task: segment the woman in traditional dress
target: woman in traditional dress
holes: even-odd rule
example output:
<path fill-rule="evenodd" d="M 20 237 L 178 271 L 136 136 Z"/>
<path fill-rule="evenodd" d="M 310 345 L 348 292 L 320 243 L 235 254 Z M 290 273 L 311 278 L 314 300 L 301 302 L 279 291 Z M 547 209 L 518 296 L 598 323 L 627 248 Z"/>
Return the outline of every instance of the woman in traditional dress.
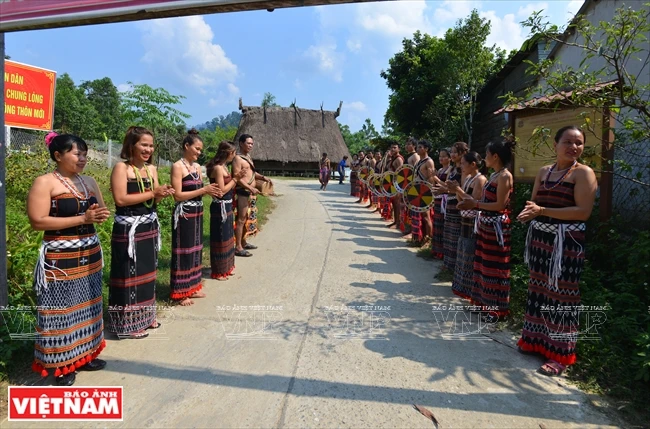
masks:
<path fill-rule="evenodd" d="M 321 190 L 325 190 L 330 178 L 330 171 L 331 173 L 330 165 L 330 161 L 327 157 L 327 153 L 323 153 L 321 158 L 319 162 L 320 167 L 319 176 L 319 181 L 321 184 Z"/>
<path fill-rule="evenodd" d="M 87 145 L 81 138 L 71 135 L 57 135 L 51 132 L 46 139 L 51 158 L 57 164 L 54 171 L 36 178 L 29 193 L 27 201 L 27 212 L 32 229 L 44 232 L 40 255 L 34 274 L 34 286 L 38 304 L 37 323 L 38 335 L 35 342 L 35 357 L 32 369 L 46 378 L 51 370 L 58 385 L 69 386 L 75 382 L 75 370 L 99 370 L 105 367 L 106 362 L 96 358 L 104 347 L 103 324 L 102 275 L 103 260 L 101 246 L 93 224 L 105 222 L 110 215 L 96 181 L 88 176 L 81 176 L 87 161 Z"/>
<path fill-rule="evenodd" d="M 246 176 L 247 168 L 242 168 L 237 176 L 232 178 L 227 166 L 236 157 L 236 147 L 231 142 L 220 142 L 217 152 L 214 157 L 206 166 L 206 173 L 210 179 L 211 185 L 216 187 L 222 192 L 222 196 L 214 195 L 210 208 L 210 246 L 211 278 L 219 280 L 225 280 L 234 275 L 235 263 L 235 247 L 233 205 L 233 195 L 236 181 Z"/>
<path fill-rule="evenodd" d="M 350 179 L 351 191 L 350 195 L 358 198 L 360 195 L 360 186 L 358 176 L 359 162 L 358 155 L 354 154 L 351 163 Z"/>
<path fill-rule="evenodd" d="M 148 336 L 147 329 L 157 329 L 161 324 L 156 321 L 155 298 L 155 285 L 157 273 L 157 260 L 160 247 L 160 236 L 156 205 L 161 199 L 175 194 L 174 188 L 169 185 L 159 185 L 157 168 L 149 164 L 154 151 L 154 138 L 152 132 L 142 127 L 132 126 L 127 130 L 120 156 L 126 161 L 118 163 L 114 166 L 111 177 L 111 188 L 116 207 L 111 244 L 112 253 L 109 292 L 109 330 L 121 338 L 139 339 Z"/>
<path fill-rule="evenodd" d="M 444 244 L 443 240 L 444 226 L 444 214 L 441 210 L 441 204 L 443 196 L 442 192 L 434 195 L 433 234 L 431 246 L 434 258 L 439 259 L 443 259 L 444 255 Z M 444 184 L 452 167 L 450 164 L 451 160 L 449 150 L 447 149 L 441 149 L 439 153 L 439 161 L 442 167 L 437 172 L 436 178 L 433 179 L 436 185 Z"/>
<path fill-rule="evenodd" d="M 206 295 L 201 291 L 203 236 L 203 204 L 202 197 L 208 193 L 213 196 L 222 195 L 216 185 L 212 185 L 204 187 L 201 172 L 201 167 L 196 163 L 203 150 L 203 143 L 197 130 L 191 129 L 183 140 L 182 145 L 182 158 L 173 164 L 171 170 L 171 183 L 175 191 L 174 196 L 176 203 L 172 221 L 172 257 L 171 261 L 170 298 L 185 306 L 194 304 L 191 298 L 202 298 Z"/>
<path fill-rule="evenodd" d="M 509 216 L 510 210 L 509 206 L 513 187 L 513 180 L 512 175 L 506 168 L 512 158 L 512 151 L 515 141 L 497 141 L 487 144 L 485 161 L 486 166 L 494 170 L 482 190 L 482 195 L 480 199 L 470 198 L 465 199 L 458 203 L 458 207 L 463 210 L 475 209 L 480 210 L 478 221 L 475 250 L 474 273 L 474 284 L 472 288 L 471 297 L 473 303 L 481 307 L 486 322 L 491 323 L 495 322 L 502 316 L 508 315 L 509 311 L 510 276 L 510 247 L 511 225 Z"/>
<path fill-rule="evenodd" d="M 437 186 L 442 190 L 443 194 L 441 204 L 441 210 L 444 216 L 443 247 L 444 247 L 443 270 L 447 270 L 453 273 L 455 269 L 457 247 L 460 234 L 461 222 L 460 212 L 456 205 L 458 201 L 455 193 L 450 192 L 445 183 Z M 451 181 L 462 184 L 463 174 L 460 167 L 461 158 L 468 152 L 468 145 L 464 142 L 457 142 L 451 147 L 450 156 L 453 167 L 449 171 L 447 178 L 447 182 Z"/>
<path fill-rule="evenodd" d="M 526 242 L 525 258 L 530 270 L 527 302 L 522 336 L 518 343 L 521 351 L 539 353 L 549 360 L 538 370 L 544 375 L 559 376 L 568 365 L 575 363 L 580 300 L 579 282 L 585 256 L 585 222 L 591 215 L 597 188 L 597 180 L 592 168 L 577 162 L 585 148 L 586 137 L 583 131 L 574 125 L 559 129 L 554 138 L 556 162 L 541 169 L 536 177 L 532 193 L 532 197 L 518 217 L 521 222 L 531 221 Z"/>
<path fill-rule="evenodd" d="M 452 293 L 470 300 L 474 277 L 474 261 L 476 237 L 474 232 L 476 216 L 478 212 L 474 209 L 460 211 L 461 217 L 461 228 L 458 243 L 456 264 L 452 286 Z M 472 151 L 464 155 L 461 160 L 461 169 L 465 179 L 461 188 L 457 182 L 448 182 L 448 189 L 456 193 L 458 201 L 471 197 L 477 200 L 481 198 L 482 190 L 487 180 L 480 170 L 482 166 L 482 158 L 477 153 Z"/>

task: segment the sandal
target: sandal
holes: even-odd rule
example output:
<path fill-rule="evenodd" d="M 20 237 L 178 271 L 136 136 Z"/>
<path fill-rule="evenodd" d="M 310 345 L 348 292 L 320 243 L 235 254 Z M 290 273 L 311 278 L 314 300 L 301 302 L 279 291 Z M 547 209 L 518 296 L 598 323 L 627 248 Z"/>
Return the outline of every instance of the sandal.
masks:
<path fill-rule="evenodd" d="M 156 326 L 152 325 L 146 328 L 145 330 L 154 330 L 159 328 L 163 325 L 159 322 L 156 322 Z"/>
<path fill-rule="evenodd" d="M 59 386 L 71 386 L 75 383 L 76 377 L 75 372 L 72 372 L 65 375 L 61 375 L 61 376 L 55 378 L 56 384 Z"/>
<path fill-rule="evenodd" d="M 249 243 L 246 243 L 243 247 L 243 249 L 250 250 L 254 250 L 258 248 L 258 247 Z"/>
<path fill-rule="evenodd" d="M 541 374 L 551 377 L 558 377 L 563 373 L 566 368 L 567 367 L 551 359 L 542 365 L 537 371 Z"/>
<path fill-rule="evenodd" d="M 119 338 L 122 339 L 141 339 L 145 338 L 149 336 L 148 332 L 141 331 L 143 332 L 138 332 L 125 335 L 120 335 Z"/>
<path fill-rule="evenodd" d="M 236 251 L 235 252 L 235 256 L 246 257 L 254 256 L 251 253 L 246 250 L 238 250 Z"/>

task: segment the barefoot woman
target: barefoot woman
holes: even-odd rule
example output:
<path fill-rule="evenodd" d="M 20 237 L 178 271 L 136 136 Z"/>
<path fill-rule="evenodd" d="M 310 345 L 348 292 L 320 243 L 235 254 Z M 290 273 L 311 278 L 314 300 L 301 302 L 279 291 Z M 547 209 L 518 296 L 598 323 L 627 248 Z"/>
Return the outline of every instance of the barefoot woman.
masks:
<path fill-rule="evenodd" d="M 51 370 L 59 385 L 70 386 L 75 382 L 75 370 L 98 370 L 104 368 L 106 362 L 96 358 L 104 347 L 102 289 L 102 251 L 94 224 L 105 222 L 110 215 L 94 178 L 80 175 L 86 165 L 87 144 L 81 139 L 72 135 L 58 135 L 49 133 L 46 140 L 52 160 L 56 162 L 56 170 L 36 178 L 28 196 L 27 211 L 32 228 L 37 231 L 45 231 L 39 258 L 34 274 L 38 311 L 37 317 L 38 335 L 35 345 L 35 357 L 32 369 L 46 377 Z"/>
<path fill-rule="evenodd" d="M 182 158 L 171 166 L 171 183 L 175 191 L 174 196 L 176 203 L 172 221 L 172 257 L 171 261 L 170 298 L 185 306 L 194 304 L 191 298 L 202 298 L 206 296 L 201 290 L 203 234 L 203 207 L 202 196 L 208 193 L 215 193 L 218 189 L 214 186 L 203 186 L 200 166 L 196 162 L 203 151 L 203 143 L 197 130 L 191 129 L 183 140 L 182 145 Z"/>
<path fill-rule="evenodd" d="M 579 282 L 585 256 L 585 222 L 590 216 L 594 203 L 597 186 L 596 176 L 591 168 L 578 162 L 586 143 L 585 133 L 577 126 L 567 126 L 556 132 L 554 145 L 557 156 L 555 164 L 543 167 L 536 177 L 531 199 L 517 218 L 523 222 L 531 221 L 526 242 L 525 256 L 530 272 L 527 303 L 522 336 L 518 343 L 520 350 L 539 353 L 549 359 L 538 371 L 550 376 L 560 375 L 568 365 L 575 363 L 580 300 Z"/>
<path fill-rule="evenodd" d="M 121 338 L 143 338 L 147 336 L 146 329 L 156 329 L 161 325 L 156 321 L 155 300 L 155 287 L 157 272 L 157 261 L 160 245 L 159 224 L 155 205 L 163 198 L 174 194 L 174 188 L 168 185 L 158 185 L 157 168 L 149 164 L 154 151 L 154 140 L 152 132 L 142 127 L 131 126 L 127 131 L 120 156 L 127 161 L 115 164 L 111 177 L 111 188 L 116 207 L 111 244 L 112 253 L 109 292 L 109 330 Z"/>

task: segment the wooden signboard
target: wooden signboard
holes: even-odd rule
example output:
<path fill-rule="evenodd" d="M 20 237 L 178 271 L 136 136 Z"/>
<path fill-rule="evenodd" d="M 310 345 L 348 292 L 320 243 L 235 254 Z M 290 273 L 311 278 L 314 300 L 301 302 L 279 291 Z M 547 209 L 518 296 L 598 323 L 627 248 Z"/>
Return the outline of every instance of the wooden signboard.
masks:
<path fill-rule="evenodd" d="M 592 108 L 577 108 L 550 112 L 531 109 L 510 113 L 514 115 L 514 134 L 517 138 L 517 142 L 513 173 L 515 180 L 524 183 L 532 183 L 542 166 L 554 163 L 556 158 L 553 145 L 555 133 L 562 127 L 569 125 L 583 126 L 588 120 L 590 127 L 584 127 L 587 143 L 582 157 L 585 163 L 593 167 L 599 179 L 602 160 L 601 148 L 603 113 Z M 537 127 L 542 127 L 548 130 L 544 135 L 543 139 L 533 137 L 534 132 Z"/>

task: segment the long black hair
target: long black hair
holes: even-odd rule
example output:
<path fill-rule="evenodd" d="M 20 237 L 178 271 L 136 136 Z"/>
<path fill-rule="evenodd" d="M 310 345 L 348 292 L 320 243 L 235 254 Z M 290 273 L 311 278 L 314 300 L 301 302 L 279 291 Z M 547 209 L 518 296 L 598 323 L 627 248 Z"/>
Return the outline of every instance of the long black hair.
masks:
<path fill-rule="evenodd" d="M 207 163 L 206 168 L 206 173 L 207 177 L 211 176 L 212 171 L 216 165 L 220 164 L 226 161 L 231 153 L 236 150 L 236 146 L 232 143 L 228 141 L 222 141 L 219 145 L 216 153 L 214 157 Z"/>
<path fill-rule="evenodd" d="M 516 144 L 515 139 L 507 139 L 505 140 L 498 140 L 488 143 L 486 149 L 486 153 L 496 154 L 500 159 L 504 166 L 508 166 L 512 160 L 513 150 Z"/>

